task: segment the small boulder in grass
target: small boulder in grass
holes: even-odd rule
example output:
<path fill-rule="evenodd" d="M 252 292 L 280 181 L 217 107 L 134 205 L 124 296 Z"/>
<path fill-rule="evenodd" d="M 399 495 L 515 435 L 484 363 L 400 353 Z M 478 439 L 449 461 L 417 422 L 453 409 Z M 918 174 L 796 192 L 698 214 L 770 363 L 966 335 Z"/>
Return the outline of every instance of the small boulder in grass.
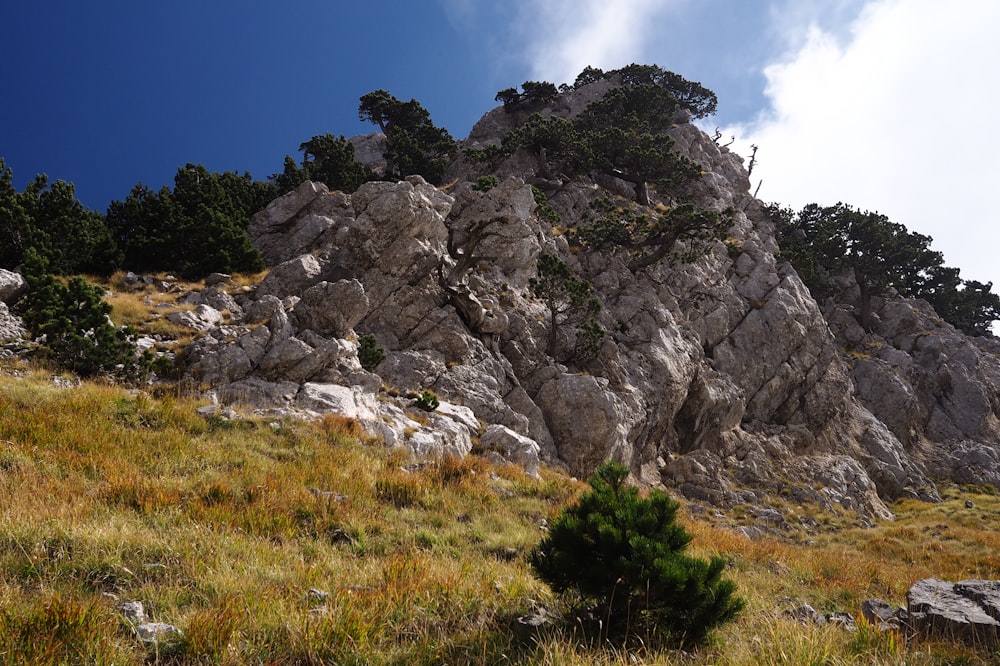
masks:
<path fill-rule="evenodd" d="M 914 631 L 918 634 L 928 636 L 940 636 L 964 641 L 970 644 L 996 646 L 1000 640 L 1000 580 L 970 580 L 954 583 L 937 579 L 925 579 L 916 582 L 907 593 L 909 620 Z"/>
<path fill-rule="evenodd" d="M 183 634 L 180 629 L 173 625 L 160 622 L 142 623 L 136 628 L 137 636 L 141 642 L 151 644 L 158 644 L 168 642 L 174 639 L 180 638 Z"/>

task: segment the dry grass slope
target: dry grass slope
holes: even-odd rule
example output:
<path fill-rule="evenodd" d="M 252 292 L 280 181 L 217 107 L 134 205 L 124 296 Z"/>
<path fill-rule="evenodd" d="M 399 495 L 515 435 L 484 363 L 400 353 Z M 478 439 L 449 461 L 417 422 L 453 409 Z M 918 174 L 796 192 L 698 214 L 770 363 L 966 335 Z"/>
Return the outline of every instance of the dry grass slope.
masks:
<path fill-rule="evenodd" d="M 931 506 L 910 502 L 897 506 L 899 521 L 870 529 L 839 529 L 799 544 L 787 539 L 751 541 L 702 519 L 686 518 L 697 554 L 721 554 L 732 562 L 730 573 L 750 609 L 694 655 L 637 650 L 585 640 L 568 625 L 529 630 L 515 620 L 540 602 L 557 611 L 560 604 L 531 574 L 524 557 L 541 537 L 540 521 L 552 519 L 584 486 L 550 469 L 532 481 L 515 467 L 495 467 L 475 458 L 420 465 L 374 442 L 352 420 L 330 416 L 316 423 L 249 418 L 233 422 L 198 416 L 195 403 L 94 384 L 71 389 L 55 387 L 47 374 L 10 366 L 0 368 L 0 663 L 9 664 L 247 664 L 895 664 L 988 664 L 997 655 L 947 643 L 918 643 L 862 625 L 854 634 L 829 626 L 805 626 L 783 617 L 780 610 L 805 601 L 820 609 L 856 612 L 863 600 L 874 595 L 899 604 L 913 580 L 932 575 L 951 579 L 1000 576 L 1000 499 L 987 493 L 954 489 L 945 503 Z M 127 600 L 141 600 L 153 620 L 177 625 L 183 637 L 152 648 L 139 643 L 117 606 Z"/>

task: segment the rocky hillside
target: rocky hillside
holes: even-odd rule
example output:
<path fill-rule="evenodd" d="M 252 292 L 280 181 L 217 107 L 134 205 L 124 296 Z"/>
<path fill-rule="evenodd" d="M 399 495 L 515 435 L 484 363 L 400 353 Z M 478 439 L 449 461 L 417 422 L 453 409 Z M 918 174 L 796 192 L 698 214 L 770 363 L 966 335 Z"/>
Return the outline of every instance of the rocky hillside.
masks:
<path fill-rule="evenodd" d="M 518 152 L 492 168 L 500 183 L 491 189 L 473 186 L 484 167 L 464 157 L 452 166 L 453 183 L 437 189 L 416 175 L 401 182 L 368 182 L 352 193 L 335 192 L 310 181 L 276 200 L 254 218 L 248 231 L 271 270 L 255 290 L 230 296 L 221 282 L 189 297 L 205 317 L 190 324 L 205 330 L 180 358 L 186 379 L 220 402 L 311 413 L 338 412 L 358 419 L 389 444 L 408 447 L 419 456 L 479 453 L 513 460 L 533 470 L 540 461 L 558 464 L 583 477 L 608 457 L 626 462 L 639 482 L 677 490 L 691 500 L 722 506 L 744 505 L 757 518 L 779 529 L 787 517 L 769 508 L 775 498 L 855 512 L 866 518 L 891 519 L 884 501 L 906 496 L 935 499 L 940 481 L 1000 485 L 1000 342 L 965 336 L 941 320 L 925 302 L 890 298 L 877 300 L 871 333 L 856 324 L 851 280 L 843 280 L 841 296 L 818 304 L 779 252 L 765 207 L 751 195 L 743 161 L 679 114 L 668 132 L 678 150 L 703 168 L 697 194 L 700 206 L 734 211 L 728 235 L 688 262 L 661 262 L 636 270 L 615 253 L 583 249 L 566 232 L 586 224 L 596 197 L 632 194 L 631 184 L 612 178 L 540 178 L 530 157 Z M 553 254 L 591 284 L 601 305 L 598 321 L 606 334 L 596 355 L 575 354 L 580 332 L 572 326 L 551 327 L 551 310 L 531 286 L 542 255 Z M 465 142 L 469 147 L 496 144 L 524 118 L 499 107 L 482 118 Z M 614 85 L 603 80 L 557 97 L 541 114 L 572 117 Z M 365 370 L 358 357 L 359 335 L 373 336 L 387 354 L 378 366 Z M 431 390 L 442 402 L 433 412 L 415 408 L 413 399 Z"/>

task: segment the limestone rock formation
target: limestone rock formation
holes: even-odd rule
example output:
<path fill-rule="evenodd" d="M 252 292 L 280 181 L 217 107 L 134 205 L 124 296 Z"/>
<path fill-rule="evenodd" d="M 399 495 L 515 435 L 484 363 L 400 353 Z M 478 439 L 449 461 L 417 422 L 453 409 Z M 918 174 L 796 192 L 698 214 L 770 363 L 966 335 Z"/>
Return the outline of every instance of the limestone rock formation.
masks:
<path fill-rule="evenodd" d="M 676 489 L 691 499 L 723 505 L 749 503 L 779 531 L 787 516 L 771 508 L 768 498 L 782 496 L 876 519 L 892 519 L 883 501 L 903 496 L 934 498 L 937 479 L 1000 484 L 1000 383 L 999 342 L 969 339 L 937 319 L 927 305 L 888 298 L 878 303 L 873 332 L 860 331 L 844 299 L 818 305 L 789 264 L 780 260 L 774 231 L 761 203 L 753 198 L 743 161 L 680 116 L 667 131 L 679 150 L 701 166 L 700 205 L 735 210 L 727 237 L 689 263 L 662 262 L 635 271 L 617 254 L 572 248 L 565 231 L 585 223 L 590 203 L 615 183 L 580 177 L 541 184 L 548 202 L 561 218 L 558 226 L 538 216 L 532 161 L 517 153 L 494 168 L 500 185 L 483 192 L 471 187 L 481 167 L 463 158 L 452 165 L 453 184 L 437 189 L 415 175 L 401 182 L 369 182 L 353 193 L 331 192 L 323 184 L 305 182 L 253 217 L 248 232 L 271 269 L 254 292 L 236 297 L 228 318 L 191 344 L 181 362 L 188 377 L 225 400 L 316 413 L 335 410 L 363 421 L 374 434 L 423 456 L 469 453 L 475 444 L 534 469 L 540 459 L 584 477 L 608 457 L 626 462 L 639 482 Z M 576 354 L 577 330 L 569 325 L 556 330 L 554 354 L 549 355 L 549 310 L 531 287 L 541 253 L 555 254 L 592 287 L 602 306 L 598 321 L 607 334 L 593 358 Z M 466 145 L 495 143 L 520 120 L 499 108 L 475 125 Z M 560 96 L 542 113 L 571 116 L 607 91 L 608 82 L 601 82 Z M 376 374 L 363 369 L 357 357 L 358 334 L 372 334 L 387 353 Z M 430 414 L 414 413 L 410 396 L 424 390 L 436 392 L 446 407 Z"/>

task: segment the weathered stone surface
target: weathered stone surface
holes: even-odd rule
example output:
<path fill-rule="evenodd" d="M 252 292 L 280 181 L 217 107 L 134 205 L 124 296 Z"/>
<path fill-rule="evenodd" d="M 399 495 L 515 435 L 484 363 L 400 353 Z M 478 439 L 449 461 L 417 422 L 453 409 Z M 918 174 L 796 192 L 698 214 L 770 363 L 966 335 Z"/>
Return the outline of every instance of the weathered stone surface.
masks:
<path fill-rule="evenodd" d="M 213 272 L 204 279 L 204 283 L 206 287 L 211 287 L 217 285 L 228 283 L 232 278 L 231 274 L 217 272 Z"/>
<path fill-rule="evenodd" d="M 332 384 L 304 383 L 295 398 L 295 405 L 303 409 L 319 412 L 333 412 L 362 422 L 378 420 L 379 416 L 376 395 L 344 386 Z"/>
<path fill-rule="evenodd" d="M 1000 632 L 1000 581 L 974 580 L 953 583 L 937 579 L 925 579 L 916 582 L 907 593 L 909 620 L 914 630 L 922 634 L 943 636 L 962 640 L 979 645 L 996 645 Z"/>
<path fill-rule="evenodd" d="M 533 477 L 538 477 L 540 447 L 537 442 L 521 435 L 504 426 L 491 423 L 480 437 L 479 441 L 481 448 L 498 453 L 505 459 L 520 465 L 524 467 L 526 474 Z"/>
<path fill-rule="evenodd" d="M 11 312 L 6 303 L 0 301 L 0 341 L 17 340 L 24 338 L 27 334 L 25 327 L 21 318 Z"/>
<path fill-rule="evenodd" d="M 871 624 L 882 630 L 898 630 L 909 627 L 909 614 L 907 610 L 902 608 L 895 608 L 881 599 L 869 599 L 862 603 L 861 610 L 862 616 Z"/>
<path fill-rule="evenodd" d="M 372 134 L 354 136 L 349 139 L 354 148 L 354 159 L 362 164 L 374 169 L 379 170 L 384 169 L 385 163 L 385 159 L 384 155 L 387 149 L 386 138 L 384 134 L 377 132 Z"/>
<path fill-rule="evenodd" d="M 8 304 L 13 304 L 27 289 L 27 285 L 24 279 L 19 273 L 4 269 L 0 269 L 0 302 Z"/>
<path fill-rule="evenodd" d="M 472 432 L 463 424 L 437 412 L 431 412 L 426 415 L 430 425 L 421 427 L 404 439 L 404 443 L 418 459 L 438 459 L 444 456 L 450 456 L 460 458 L 464 457 L 472 451 Z M 415 426 L 420 422 L 410 420 Z"/>
<path fill-rule="evenodd" d="M 177 627 L 166 623 L 158 622 L 140 624 L 136 628 L 137 638 L 144 643 L 151 643 L 155 644 L 178 639 L 183 636 L 183 632 Z"/>
<path fill-rule="evenodd" d="M 286 261 L 274 267 L 257 287 L 257 298 L 267 295 L 274 295 L 280 299 L 292 295 L 297 296 L 302 294 L 310 287 L 318 282 L 321 271 L 321 267 L 316 257 L 310 254 L 303 254 Z"/>
<path fill-rule="evenodd" d="M 600 378 L 583 375 L 563 374 L 545 383 L 536 397 L 536 401 L 543 414 L 548 428 L 557 444 L 560 457 L 576 475 L 586 476 L 611 454 L 626 460 L 631 459 L 631 452 L 626 435 L 624 424 L 623 405 Z"/>
<path fill-rule="evenodd" d="M 248 234 L 268 265 L 276 265 L 307 253 L 314 248 L 323 236 L 352 218 L 353 214 L 347 195 L 337 192 L 331 193 L 324 184 L 306 181 L 295 190 L 276 199 L 252 218 L 247 230 Z"/>
<path fill-rule="evenodd" d="M 587 477 L 603 459 L 626 461 L 635 479 L 652 485 L 665 484 L 694 501 L 730 504 L 753 501 L 756 529 L 782 530 L 777 520 L 768 522 L 770 493 L 790 493 L 794 500 L 855 511 L 867 518 L 892 519 L 885 502 L 898 497 L 938 498 L 932 479 L 1000 484 L 1000 341 L 965 337 L 936 317 L 926 303 L 876 298 L 871 332 L 857 326 L 851 279 L 836 277 L 845 293 L 819 306 L 780 253 L 764 204 L 753 199 L 742 160 L 679 116 L 669 132 L 679 151 L 702 166 L 698 205 L 735 209 L 726 238 L 689 263 L 664 262 L 633 272 L 620 252 L 578 250 L 567 231 L 589 222 L 592 202 L 610 186 L 622 196 L 634 195 L 627 183 L 539 173 L 539 161 L 524 150 L 494 166 L 500 184 L 484 193 L 470 184 L 483 168 L 461 157 L 449 170 L 455 182 L 439 190 L 416 175 L 401 182 L 368 182 L 353 193 L 331 193 L 322 184 L 304 183 L 254 217 L 248 231 L 272 270 L 254 292 L 240 297 L 235 310 L 201 292 L 196 303 L 230 311 L 230 322 L 210 328 L 185 354 L 186 373 L 208 385 L 308 412 L 340 409 L 335 401 L 313 400 L 303 384 L 332 384 L 369 393 L 384 384 L 372 432 L 394 446 L 406 446 L 423 457 L 466 451 L 480 429 L 504 451 L 522 438 L 538 444 L 538 456 Z M 599 320 L 607 334 L 597 358 L 576 355 L 577 327 L 565 323 L 556 330 L 554 354 L 548 351 L 550 312 L 531 287 L 542 252 L 555 253 L 592 286 L 602 305 Z M 432 413 L 429 427 L 408 416 L 407 392 L 426 389 L 472 413 Z M 616 84 L 604 81 L 561 95 L 539 112 L 569 118 Z M 495 143 L 525 117 L 498 108 L 485 116 L 470 133 L 469 145 Z M 388 354 L 375 375 L 360 370 L 352 332 L 373 334 Z M 531 184 L 539 186 L 560 218 L 557 226 L 539 216 Z M 371 147 L 364 160 L 381 160 L 381 136 L 354 141 Z M 530 443 L 526 464 L 535 465 Z"/>
<path fill-rule="evenodd" d="M 143 605 L 140 601 L 125 601 L 118 607 L 124 617 L 130 624 L 137 625 L 144 623 L 146 619 L 145 611 Z"/>
<path fill-rule="evenodd" d="M 220 311 L 206 304 L 200 304 L 192 311 L 183 310 L 170 313 L 166 318 L 170 322 L 200 331 L 206 331 L 220 324 L 223 320 L 223 316 Z"/>
<path fill-rule="evenodd" d="M 335 283 L 322 281 L 306 290 L 292 312 L 298 328 L 312 330 L 329 337 L 344 337 L 367 314 L 369 303 L 363 286 L 358 280 L 340 280 Z"/>

